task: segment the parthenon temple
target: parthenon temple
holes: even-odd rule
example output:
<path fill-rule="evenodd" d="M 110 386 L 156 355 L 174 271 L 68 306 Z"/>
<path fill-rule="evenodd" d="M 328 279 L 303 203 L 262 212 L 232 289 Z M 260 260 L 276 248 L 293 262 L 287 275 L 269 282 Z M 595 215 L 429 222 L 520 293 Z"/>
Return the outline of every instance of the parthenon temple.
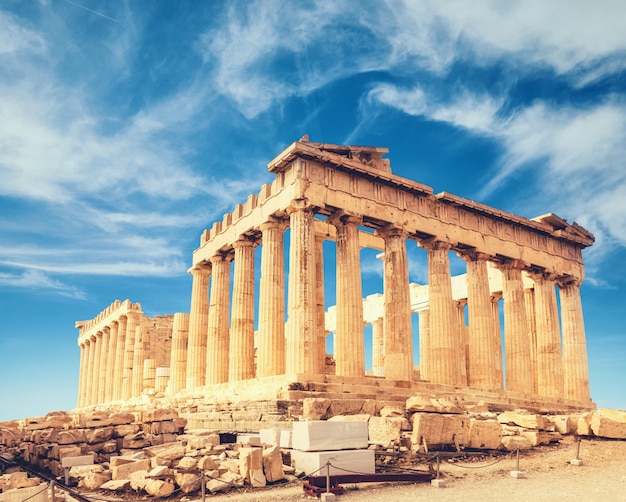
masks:
<path fill-rule="evenodd" d="M 592 233 L 551 213 L 530 220 L 445 192 L 435 194 L 430 187 L 392 173 L 386 148 L 311 143 L 306 136 L 289 146 L 267 165 L 274 179 L 201 234 L 200 244 L 193 254 L 190 312 L 147 318 L 138 303 L 116 301 L 92 320 L 76 322 L 81 350 L 78 407 L 101 406 L 152 396 L 167 398 L 237 394 L 244 391 L 263 399 L 297 392 L 319 396 L 334 389 L 360 396 L 381 388 L 386 398 L 418 391 L 465 394 L 520 403 L 555 403 L 563 408 L 591 407 L 585 335 L 580 289 L 584 276 L 582 250 L 594 242 Z M 378 255 L 383 276 L 381 292 L 364 295 L 361 250 L 368 248 Z M 425 255 L 428 283 L 420 284 L 409 281 L 409 245 Z M 325 303 L 325 278 L 334 277 L 336 305 Z M 451 275 L 451 257 L 456 253 L 465 263 L 465 273 Z M 323 247 L 325 241 L 334 241 L 335 254 L 330 260 Z M 260 270 L 255 270 L 255 256 L 260 257 Z"/>

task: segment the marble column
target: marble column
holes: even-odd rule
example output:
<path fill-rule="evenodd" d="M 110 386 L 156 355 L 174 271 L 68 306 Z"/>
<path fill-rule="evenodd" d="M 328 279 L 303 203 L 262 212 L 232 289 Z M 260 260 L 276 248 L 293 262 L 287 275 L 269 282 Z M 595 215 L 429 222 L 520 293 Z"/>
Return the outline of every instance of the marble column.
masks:
<path fill-rule="evenodd" d="M 280 220 L 272 219 L 260 225 L 262 236 L 262 248 L 259 305 L 257 369 L 257 375 L 261 377 L 281 374 L 285 373 L 285 321 L 284 304 L 285 300 L 284 253 L 284 231 L 287 225 Z"/>
<path fill-rule="evenodd" d="M 501 378 L 498 374 L 498 368 L 501 368 L 501 349 L 499 323 L 493 313 L 493 306 L 490 293 L 487 264 L 489 256 L 483 253 L 475 252 L 460 254 L 467 264 L 468 309 L 469 329 L 468 372 L 468 386 L 488 390 L 501 390 Z"/>
<path fill-rule="evenodd" d="M 461 376 L 461 381 L 466 383 L 462 384 L 467 386 L 467 376 L 469 361 L 468 363 L 469 349 L 469 328 L 466 322 L 465 309 L 467 305 L 467 299 L 455 300 L 458 321 L 459 349 L 460 366 Z"/>
<path fill-rule="evenodd" d="M 410 296 L 406 242 L 407 232 L 397 228 L 387 228 L 379 231 L 385 242 L 385 248 L 383 256 L 384 266 L 384 302 L 385 308 L 384 325 L 385 347 L 385 377 L 391 380 L 412 381 L 413 373 L 412 322 L 411 315 Z"/>
<path fill-rule="evenodd" d="M 492 294 L 490 298 L 491 304 L 492 320 L 494 328 L 495 351 L 494 354 L 496 369 L 496 388 L 500 390 L 504 389 L 504 378 L 502 364 L 503 355 L 502 352 L 502 336 L 500 320 L 500 314 L 499 303 L 502 298 L 502 292 Z"/>
<path fill-rule="evenodd" d="M 536 394 L 538 393 L 538 386 L 537 377 L 538 373 L 537 356 L 537 329 L 535 307 L 535 290 L 531 287 L 524 287 L 524 294 L 530 341 L 530 373 L 536 377 L 533 380 L 533 388 L 532 392 Z M 524 283 L 524 276 L 528 276 L 528 272 L 523 272 L 522 275 Z"/>
<path fill-rule="evenodd" d="M 133 360 L 131 392 L 132 397 L 140 397 L 143 391 L 143 362 L 146 357 L 145 350 L 144 352 L 145 345 L 144 336 L 147 335 L 145 328 L 144 323 L 140 322 L 135 330 L 135 341 L 133 355 Z"/>
<path fill-rule="evenodd" d="M 325 316 L 324 270 L 324 260 L 323 247 L 325 239 L 325 235 L 315 234 L 315 250 L 316 256 L 315 261 L 316 265 L 315 269 L 316 281 L 316 307 L 315 311 L 316 319 L 316 329 L 318 353 L 318 366 L 317 373 L 324 374 L 326 365 L 326 339 Z"/>
<path fill-rule="evenodd" d="M 419 345 L 420 357 L 420 380 L 429 380 L 429 363 L 431 356 L 429 351 L 430 349 L 429 345 L 430 339 L 430 312 L 429 308 L 422 308 L 418 310 Z"/>
<path fill-rule="evenodd" d="M 255 276 L 254 259 L 255 242 L 242 237 L 232 244 L 235 251 L 230 336 L 230 356 L 228 381 L 239 381 L 254 378 L 255 374 L 254 347 L 254 280 Z"/>
<path fill-rule="evenodd" d="M 581 281 L 569 278 L 559 280 L 561 313 L 562 331 L 564 378 L 564 398 L 588 404 L 590 400 L 590 396 L 586 340 L 580 289 Z"/>
<path fill-rule="evenodd" d="M 204 386 L 206 377 L 207 343 L 209 304 L 208 295 L 211 270 L 210 266 L 206 264 L 197 264 L 188 271 L 192 274 L 192 289 L 189 319 L 188 350 L 187 348 L 186 388 L 191 389 Z"/>
<path fill-rule="evenodd" d="M 450 244 L 442 241 L 420 242 L 420 246 L 428 251 L 429 300 L 430 320 L 429 362 L 428 367 L 429 381 L 435 383 L 457 385 L 467 385 L 464 368 L 460 359 L 460 332 L 455 302 L 452 298 L 452 293 L 449 256 Z"/>
<path fill-rule="evenodd" d="M 137 327 L 141 321 L 141 312 L 129 310 L 126 315 L 127 319 L 125 346 L 122 391 L 122 399 L 128 399 L 132 397 L 132 380 L 134 357 L 134 348 L 136 331 Z"/>
<path fill-rule="evenodd" d="M 503 274 L 504 325 L 505 345 L 506 377 L 506 390 L 528 394 L 532 393 L 534 377 L 531 373 L 530 358 L 530 337 L 527 320 L 521 271 L 523 264 L 515 259 L 504 263 L 499 266 Z"/>
<path fill-rule="evenodd" d="M 118 340 L 115 358 L 115 371 L 113 383 L 113 399 L 114 401 L 122 399 L 123 379 L 123 372 L 126 348 L 126 339 L 127 317 L 124 315 L 118 318 Z"/>
<path fill-rule="evenodd" d="M 113 393 L 115 374 L 116 355 L 118 339 L 118 321 L 112 321 L 109 327 L 110 333 L 109 340 L 109 344 L 107 352 L 107 356 L 106 369 L 107 373 L 106 378 L 105 402 L 110 402 L 113 398 Z"/>
<path fill-rule="evenodd" d="M 88 351 L 87 353 L 88 342 L 84 342 L 80 344 L 80 356 L 79 379 L 78 393 L 77 406 L 79 408 L 85 406 L 85 398 L 86 380 L 88 368 Z"/>
<path fill-rule="evenodd" d="M 212 278 L 208 324 L 206 371 L 206 385 L 218 384 L 228 381 L 229 373 L 229 317 L 230 295 L 230 265 L 233 255 L 217 254 L 210 259 L 212 267 Z"/>
<path fill-rule="evenodd" d="M 96 389 L 96 385 L 94 379 L 95 372 L 96 366 L 95 362 L 96 358 L 96 337 L 92 335 L 89 339 L 89 350 L 88 373 L 86 392 L 86 404 L 87 406 L 95 404 L 97 395 L 95 393 Z"/>
<path fill-rule="evenodd" d="M 307 201 L 303 199 L 297 199 L 292 202 L 288 209 L 290 217 L 290 239 L 288 293 L 288 317 L 286 331 L 286 373 L 297 373 L 314 374 L 318 371 L 319 361 L 318 350 L 323 350 L 318 345 L 316 314 L 316 292 L 315 235 L 313 222 L 314 214 L 313 209 L 307 206 Z"/>
<path fill-rule="evenodd" d="M 186 384 L 186 375 L 188 352 L 187 348 L 188 346 L 189 314 L 185 313 L 175 313 L 173 321 L 171 353 L 170 364 L 170 378 L 168 390 L 169 393 L 176 393 L 184 389 Z"/>
<path fill-rule="evenodd" d="M 555 288 L 554 275 L 543 273 L 536 273 L 531 275 L 535 285 L 535 310 L 537 341 L 537 391 L 539 395 L 556 398 L 563 398 L 563 364 L 561 350 L 560 330 Z"/>
<path fill-rule="evenodd" d="M 372 322 L 372 371 L 374 376 L 384 376 L 384 362 L 385 358 L 384 343 L 385 338 L 384 335 L 384 323 L 383 318 L 378 318 Z"/>
<path fill-rule="evenodd" d="M 365 376 L 364 350 L 363 313 L 363 303 L 358 226 L 362 219 L 353 215 L 340 213 L 329 220 L 337 228 L 336 237 L 336 327 L 334 343 L 334 353 L 336 364 L 336 375 L 341 376 Z"/>
<path fill-rule="evenodd" d="M 93 348 L 95 352 L 94 357 L 94 364 L 92 372 L 92 401 L 95 405 L 100 402 L 99 400 L 100 378 L 101 368 L 100 364 L 102 355 L 102 331 L 97 331 L 94 336 Z"/>
<path fill-rule="evenodd" d="M 107 326 L 102 329 L 100 338 L 98 342 L 101 346 L 99 361 L 98 390 L 98 403 L 102 403 L 105 402 L 106 389 L 107 381 L 106 383 L 107 369 L 107 356 L 110 339 L 110 328 Z"/>

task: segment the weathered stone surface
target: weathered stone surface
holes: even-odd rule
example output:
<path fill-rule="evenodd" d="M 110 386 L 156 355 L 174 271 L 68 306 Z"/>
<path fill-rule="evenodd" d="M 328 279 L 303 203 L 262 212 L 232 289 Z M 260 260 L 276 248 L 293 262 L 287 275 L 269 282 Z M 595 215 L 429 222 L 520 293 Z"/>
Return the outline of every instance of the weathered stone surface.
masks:
<path fill-rule="evenodd" d="M 129 479 L 131 473 L 141 470 L 145 470 L 148 471 L 151 467 L 150 459 L 136 459 L 131 457 L 121 456 L 116 457 L 111 457 L 110 462 L 110 468 L 112 472 L 112 480 Z"/>
<path fill-rule="evenodd" d="M 185 453 L 185 446 L 180 442 L 171 442 L 160 445 L 152 446 L 142 449 L 149 457 L 156 457 L 167 460 L 176 460 L 184 457 Z"/>
<path fill-rule="evenodd" d="M 485 449 L 498 449 L 501 443 L 502 431 L 500 424 L 496 421 L 493 421 L 470 419 L 468 435 L 466 445 L 464 445 L 468 448 Z"/>
<path fill-rule="evenodd" d="M 506 436 L 502 438 L 502 444 L 504 448 L 510 451 L 521 450 L 527 450 L 532 448 L 532 443 L 528 438 L 521 436 Z"/>
<path fill-rule="evenodd" d="M 198 469 L 198 459 L 193 457 L 187 456 L 183 456 L 179 461 L 176 466 L 177 469 L 183 471 L 190 471 Z"/>
<path fill-rule="evenodd" d="M 172 408 L 167 408 L 163 409 L 158 409 L 146 411 L 143 414 L 142 420 L 145 422 L 151 422 L 171 420 L 178 419 L 179 415 L 177 410 Z"/>
<path fill-rule="evenodd" d="M 86 441 L 85 435 L 83 430 L 77 429 L 72 430 L 61 430 L 57 432 L 56 437 L 56 442 L 60 445 L 83 443 Z"/>
<path fill-rule="evenodd" d="M 332 417 L 340 415 L 354 415 L 361 414 L 365 401 L 362 399 L 333 399 L 328 410 L 328 417 Z"/>
<path fill-rule="evenodd" d="M 130 473 L 129 480 L 130 478 L 130 484 L 131 488 L 137 491 L 141 491 L 145 489 L 145 486 L 147 482 L 147 478 L 148 472 L 147 470 L 140 470 Z"/>
<path fill-rule="evenodd" d="M 542 415 L 534 414 L 530 414 L 512 411 L 506 411 L 500 414 L 499 414 L 497 418 L 500 423 L 516 425 L 529 429 L 546 430 L 546 420 Z"/>
<path fill-rule="evenodd" d="M 322 420 L 327 417 L 331 401 L 330 399 L 314 398 L 306 397 L 302 402 L 302 416 L 303 420 Z"/>
<path fill-rule="evenodd" d="M 147 479 L 145 486 L 145 491 L 151 496 L 160 498 L 164 498 L 170 496 L 174 492 L 175 488 L 174 484 L 166 480 L 152 479 Z"/>
<path fill-rule="evenodd" d="M 184 436 L 187 440 L 187 451 L 200 449 L 205 448 L 211 448 L 220 444 L 220 438 L 218 434 L 213 433 L 205 435 L 199 435 L 191 434 Z"/>
<path fill-rule="evenodd" d="M 251 448 L 245 447 L 240 449 L 239 454 L 239 472 L 241 476 L 253 486 L 265 486 L 265 477 L 263 474 L 263 448 Z M 260 475 L 258 474 L 260 470 Z"/>
<path fill-rule="evenodd" d="M 183 493 L 191 493 L 196 491 L 200 489 L 201 483 L 198 473 L 193 473 L 184 471 L 174 470 L 174 481 L 180 488 Z"/>
<path fill-rule="evenodd" d="M 123 437 L 123 447 L 131 449 L 141 449 L 147 447 L 151 445 L 150 438 L 143 431 Z"/>
<path fill-rule="evenodd" d="M 85 434 L 86 442 L 89 443 L 101 443 L 107 441 L 113 437 L 114 429 L 113 427 L 100 427 L 102 428 L 87 429 Z"/>
<path fill-rule="evenodd" d="M 576 434 L 580 436 L 593 436 L 594 434 L 591 428 L 591 423 L 593 416 L 593 412 L 589 412 L 578 416 L 576 420 Z"/>
<path fill-rule="evenodd" d="M 198 461 L 197 466 L 199 470 L 206 471 L 213 470 L 218 468 L 218 464 L 216 463 L 214 459 L 209 456 L 202 456 Z"/>
<path fill-rule="evenodd" d="M 428 447 L 442 445 L 462 445 L 466 444 L 467 436 L 469 429 L 469 418 L 463 415 L 449 415 L 437 413 L 415 413 L 412 417 L 413 425 L 413 429 L 411 437 L 412 449 L 416 452 L 425 442 Z"/>
<path fill-rule="evenodd" d="M 345 470 L 370 474 L 375 472 L 375 454 L 373 450 L 365 449 L 357 450 L 319 451 L 302 451 L 294 450 L 291 452 L 292 458 L 292 463 L 295 468 L 304 472 L 308 475 L 314 472 L 320 471 L 320 475 L 326 474 L 324 466 L 330 463 L 330 474 L 332 475 L 345 473 Z"/>
<path fill-rule="evenodd" d="M 570 434 L 573 430 L 573 424 L 570 415 L 554 415 L 549 417 L 550 421 L 554 424 L 555 431 L 559 432 L 561 434 L 566 435 Z"/>
<path fill-rule="evenodd" d="M 406 411 L 410 413 L 419 411 L 441 413 L 463 413 L 463 409 L 458 406 L 452 401 L 448 399 L 421 395 L 415 395 L 407 399 L 405 406 Z"/>
<path fill-rule="evenodd" d="M 388 445 L 399 441 L 401 433 L 401 422 L 394 421 L 384 417 L 374 417 L 369 418 L 368 427 L 369 441 L 375 443 L 379 443 L 384 445 Z"/>
<path fill-rule="evenodd" d="M 370 414 L 358 413 L 360 414 L 346 415 L 339 415 L 333 416 L 327 420 L 329 421 L 361 421 L 368 422 L 371 416 Z"/>
<path fill-rule="evenodd" d="M 268 482 L 275 482 L 284 479 L 285 476 L 283 468 L 281 451 L 279 446 L 274 446 L 270 448 L 266 448 L 263 452 L 263 471 Z"/>
<path fill-rule="evenodd" d="M 276 428 L 263 428 L 259 430 L 261 444 L 271 445 L 272 446 L 280 444 L 280 435 L 282 429 Z"/>
<path fill-rule="evenodd" d="M 138 433 L 140 430 L 140 425 L 131 423 L 132 424 L 119 424 L 114 427 L 114 437 L 123 437 Z"/>
<path fill-rule="evenodd" d="M 553 438 L 552 433 L 543 431 L 531 430 L 533 431 L 522 431 L 520 435 L 526 438 L 530 441 L 532 446 L 545 445 L 549 445 Z"/>
<path fill-rule="evenodd" d="M 591 419 L 591 429 L 596 436 L 617 439 L 626 439 L 626 411 L 613 410 L 605 408 L 602 408 L 595 411 Z"/>
<path fill-rule="evenodd" d="M 117 491 L 124 491 L 130 488 L 130 480 L 126 479 L 121 479 L 119 480 L 112 480 L 107 482 L 103 484 L 100 488 L 104 490 Z"/>
<path fill-rule="evenodd" d="M 380 416 L 385 418 L 392 417 L 405 417 L 405 409 L 398 406 L 391 406 L 387 405 L 382 408 L 379 413 Z"/>
<path fill-rule="evenodd" d="M 229 490 L 231 487 L 231 483 L 227 482 L 220 479 L 212 479 L 206 483 L 206 489 L 212 493 L 220 492 Z"/>

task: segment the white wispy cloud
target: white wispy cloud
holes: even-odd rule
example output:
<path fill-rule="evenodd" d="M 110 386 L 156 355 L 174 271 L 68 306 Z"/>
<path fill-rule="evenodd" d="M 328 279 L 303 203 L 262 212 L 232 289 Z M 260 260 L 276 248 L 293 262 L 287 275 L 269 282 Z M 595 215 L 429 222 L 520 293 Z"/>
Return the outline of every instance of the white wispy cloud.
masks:
<path fill-rule="evenodd" d="M 86 300 L 86 293 L 75 286 L 66 284 L 61 281 L 52 278 L 40 270 L 34 270 L 30 269 L 17 274 L 13 274 L 0 272 L 0 286 L 11 288 L 30 289 L 42 292 L 51 292 L 58 295 L 80 300 Z"/>

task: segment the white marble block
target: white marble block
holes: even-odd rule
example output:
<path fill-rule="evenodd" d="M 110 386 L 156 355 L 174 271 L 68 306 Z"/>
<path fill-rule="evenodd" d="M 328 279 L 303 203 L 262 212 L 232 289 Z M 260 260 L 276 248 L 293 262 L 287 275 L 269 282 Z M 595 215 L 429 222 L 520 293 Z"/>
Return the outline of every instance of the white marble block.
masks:
<path fill-rule="evenodd" d="M 261 444 L 269 445 L 274 446 L 280 446 L 281 429 L 277 428 L 268 428 L 264 429 L 260 429 L 259 433 L 260 435 Z"/>
<path fill-rule="evenodd" d="M 366 421 L 304 421 L 293 423 L 292 447 L 297 450 L 308 451 L 318 451 L 368 448 L 368 425 Z"/>
<path fill-rule="evenodd" d="M 280 447 L 282 448 L 286 448 L 291 449 L 292 447 L 292 439 L 293 431 L 290 429 L 283 429 L 285 430 L 281 430 L 280 439 Z"/>
<path fill-rule="evenodd" d="M 326 475 L 327 471 L 326 464 L 330 463 L 330 475 L 361 473 L 366 474 L 371 474 L 375 473 L 375 455 L 373 450 L 364 449 L 359 450 L 319 451 L 311 452 L 292 450 L 291 454 L 292 464 L 296 469 L 304 471 L 306 475 Z"/>

